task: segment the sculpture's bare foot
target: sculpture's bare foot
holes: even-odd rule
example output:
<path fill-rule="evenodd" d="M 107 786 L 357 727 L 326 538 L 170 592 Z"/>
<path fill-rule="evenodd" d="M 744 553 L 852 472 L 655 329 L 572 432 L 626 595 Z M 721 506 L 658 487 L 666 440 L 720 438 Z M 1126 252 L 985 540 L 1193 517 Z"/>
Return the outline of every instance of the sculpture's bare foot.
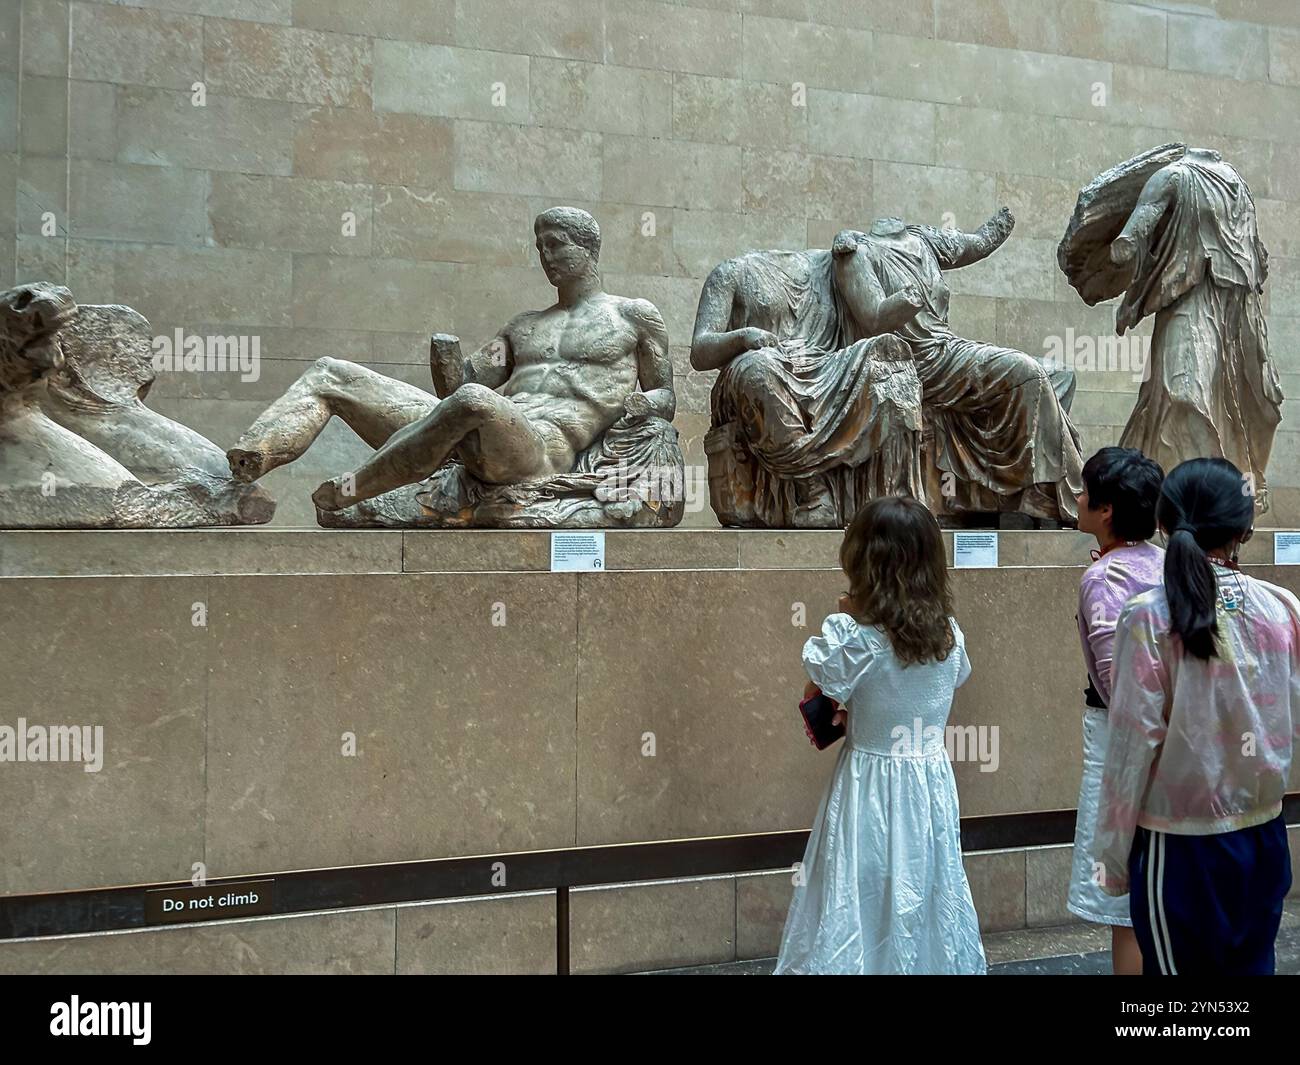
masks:
<path fill-rule="evenodd" d="M 252 450 L 245 450 L 237 447 L 228 450 L 226 454 L 233 478 L 241 482 L 251 482 L 257 480 L 268 471 L 266 456 L 263 452 Z"/>
<path fill-rule="evenodd" d="M 336 511 L 344 509 L 356 501 L 352 493 L 344 491 L 344 481 L 351 481 L 351 474 L 340 477 L 334 478 L 321 484 L 312 495 L 313 502 L 318 509 L 324 511 Z"/>

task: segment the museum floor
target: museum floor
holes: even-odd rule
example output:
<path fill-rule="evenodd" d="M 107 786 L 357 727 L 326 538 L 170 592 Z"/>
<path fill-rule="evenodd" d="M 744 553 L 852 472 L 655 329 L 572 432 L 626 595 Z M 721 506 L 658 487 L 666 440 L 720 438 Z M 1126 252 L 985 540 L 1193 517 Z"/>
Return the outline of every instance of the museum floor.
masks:
<path fill-rule="evenodd" d="M 1109 932 L 1100 926 L 1076 924 L 987 934 L 983 938 L 990 975 L 1106 975 L 1110 973 Z M 1278 975 L 1300 975 L 1300 898 L 1287 902 L 1276 946 Z M 775 957 L 721 964 L 661 970 L 646 975 L 771 975 Z"/>

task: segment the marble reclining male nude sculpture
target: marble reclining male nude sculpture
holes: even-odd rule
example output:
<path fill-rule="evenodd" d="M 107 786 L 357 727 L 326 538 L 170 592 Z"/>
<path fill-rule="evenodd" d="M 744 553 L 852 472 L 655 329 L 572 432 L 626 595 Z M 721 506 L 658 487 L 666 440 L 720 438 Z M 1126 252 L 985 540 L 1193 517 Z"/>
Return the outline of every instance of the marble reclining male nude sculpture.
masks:
<path fill-rule="evenodd" d="M 534 225 L 539 260 L 558 297 L 553 307 L 514 316 L 489 342 L 465 357 L 456 337 L 438 333 L 431 342 L 431 371 L 437 396 L 344 360 L 322 358 L 261 415 L 227 454 L 232 473 L 249 481 L 301 456 L 332 418 L 337 415 L 376 451 L 356 469 L 327 480 L 312 494 L 321 524 L 534 527 L 664 526 L 678 523 L 684 509 L 684 464 L 672 423 L 676 404 L 664 321 L 651 302 L 604 293 L 597 268 L 601 234 L 594 218 L 585 211 L 561 206 L 539 214 Z"/>

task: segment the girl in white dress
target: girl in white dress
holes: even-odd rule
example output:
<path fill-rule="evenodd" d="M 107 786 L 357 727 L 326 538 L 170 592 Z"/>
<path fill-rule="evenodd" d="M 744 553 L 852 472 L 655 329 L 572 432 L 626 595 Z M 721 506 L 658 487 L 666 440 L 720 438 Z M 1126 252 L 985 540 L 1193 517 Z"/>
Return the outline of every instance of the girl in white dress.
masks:
<path fill-rule="evenodd" d="M 962 861 L 956 783 L 943 740 L 954 691 L 971 673 L 962 633 L 953 617 L 941 530 L 926 506 L 912 499 L 891 496 L 867 503 L 849 527 L 841 550 L 841 564 L 851 583 L 838 612 L 826 618 L 821 636 L 807 640 L 802 657 L 811 680 L 805 695 L 819 691 L 841 704 L 848 728 L 826 793 L 816 816 L 785 925 L 776 974 L 984 974 L 986 967 L 977 918 Z"/>

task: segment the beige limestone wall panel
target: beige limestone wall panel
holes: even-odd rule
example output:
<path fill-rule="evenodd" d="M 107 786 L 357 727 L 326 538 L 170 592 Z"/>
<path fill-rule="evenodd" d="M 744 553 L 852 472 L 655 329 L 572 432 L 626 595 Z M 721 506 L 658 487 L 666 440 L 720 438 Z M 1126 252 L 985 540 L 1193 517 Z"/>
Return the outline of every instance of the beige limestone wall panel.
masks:
<path fill-rule="evenodd" d="M 996 211 L 996 182 L 994 174 L 941 167 L 879 161 L 873 164 L 874 212 L 882 216 L 893 216 L 938 227 L 958 228 L 970 231 L 976 229 Z"/>
<path fill-rule="evenodd" d="M 807 138 L 806 107 L 792 103 L 792 89 L 786 85 L 676 73 L 673 83 L 673 135 L 680 140 L 716 144 L 732 144 L 750 147 L 785 148 L 804 145 Z"/>
<path fill-rule="evenodd" d="M 1166 13 L 1152 8 L 1107 0 L 935 0 L 935 35 L 940 38 L 992 46 L 1142 64 L 1164 65 L 1166 46 Z"/>
<path fill-rule="evenodd" d="M 1170 13 L 1168 17 L 1168 45 L 1167 64 L 1170 69 L 1196 72 L 1243 80 L 1260 81 L 1270 80 L 1270 32 L 1266 27 L 1256 24 L 1207 19 L 1194 14 L 1180 14 Z"/>
<path fill-rule="evenodd" d="M 205 171 L 77 159 L 68 165 L 69 203 L 68 229 L 73 238 L 194 246 L 206 244 L 209 235 L 208 214 L 209 190 L 214 180 L 231 176 L 210 174 Z"/>
<path fill-rule="evenodd" d="M 647 0 L 605 0 L 605 61 L 616 64 L 726 77 L 739 77 L 741 64 L 741 15 L 740 11 L 712 10 Z"/>
<path fill-rule="evenodd" d="M 454 186 L 460 190 L 549 197 L 557 200 L 602 198 L 601 135 L 585 131 L 547 130 L 540 127 L 458 119 L 455 123 L 455 161 Z"/>
<path fill-rule="evenodd" d="M 1112 65 L 1106 62 L 1044 53 L 903 36 L 877 34 L 872 90 L 879 95 L 977 107 L 997 106 L 1001 110 L 1087 119 L 1096 118 L 1098 109 L 1093 100 L 1093 86 L 1111 84 Z"/>
<path fill-rule="evenodd" d="M 390 258 L 376 259 L 348 256 L 298 254 L 293 256 L 291 312 L 293 325 L 313 328 L 434 333 L 455 314 L 455 268 L 450 264 Z M 421 301 L 411 301 L 408 292 L 417 290 L 425 296 Z"/>
<path fill-rule="evenodd" d="M 532 0 L 523 8 L 517 0 L 476 0 L 472 3 L 457 3 L 455 14 L 455 39 L 459 45 L 523 53 L 533 56 L 579 59 L 600 62 L 603 57 L 603 0 Z"/>
<path fill-rule="evenodd" d="M 363 362 L 385 375 L 429 391 L 431 384 L 428 366 L 386 362 L 372 357 L 372 334 L 334 332 L 323 330 L 257 329 L 261 357 L 251 377 L 238 370 L 177 369 L 160 371 L 150 392 L 150 399 L 217 401 L 234 404 L 269 403 L 280 396 L 322 355 Z M 242 328 L 230 324 L 186 323 L 183 331 L 200 335 L 238 335 Z M 350 437 L 355 434 L 340 422 L 332 422 L 324 432 L 333 435 L 338 429 Z M 154 323 L 155 332 L 172 337 L 177 325 Z M 387 334 L 373 334 L 375 340 L 383 341 Z M 231 428 L 238 426 L 235 422 L 219 422 Z"/>
<path fill-rule="evenodd" d="M 395 908 L 304 915 L 296 917 L 175 926 L 128 933 L 0 943 L 0 973 L 15 975 L 269 975 L 292 974 L 385 975 L 394 972 Z"/>
<path fill-rule="evenodd" d="M 451 121 L 444 118 L 333 107 L 292 106 L 292 173 L 301 176 L 348 181 L 451 188 L 454 160 Z"/>
<path fill-rule="evenodd" d="M 530 107 L 532 120 L 542 126 L 638 136 L 669 136 L 672 130 L 673 75 L 669 72 L 589 62 L 534 57 L 530 65 Z"/>
<path fill-rule="evenodd" d="M 206 207 L 213 243 L 219 246 L 324 254 L 366 256 L 371 254 L 373 185 L 290 177 L 276 177 L 213 172 Z"/>
<path fill-rule="evenodd" d="M 211 91 L 221 94 L 368 109 L 372 105 L 371 84 L 375 73 L 372 60 L 372 43 L 368 38 L 244 21 L 204 19 L 203 48 L 205 78 Z"/>
<path fill-rule="evenodd" d="M 1268 35 L 1269 50 L 1267 67 L 1269 80 L 1286 85 L 1300 85 L 1300 31 L 1278 29 L 1271 29 Z"/>
<path fill-rule="evenodd" d="M 1218 17 L 1225 19 L 1236 19 L 1259 22 L 1272 26 L 1293 27 L 1300 27 L 1300 10 L 1287 0 L 1208 0 L 1209 5 Z"/>
<path fill-rule="evenodd" d="M 213 578 L 209 603 L 212 672 L 208 692 L 208 866 L 210 875 L 235 875 L 275 868 L 303 868 L 573 845 L 575 578 L 567 575 L 399 575 Z M 273 648 L 274 656 L 258 656 L 256 671 L 245 668 L 250 648 Z M 358 754 L 343 756 L 344 733 L 355 733 Z"/>
<path fill-rule="evenodd" d="M 0 535 L 0 577 L 53 576 L 203 575 L 252 573 L 401 573 L 403 561 L 403 532 L 369 529 L 356 536 L 339 537 L 320 530 L 260 529 L 245 527 L 214 530 L 113 530 L 100 535 L 82 530 L 3 531 Z"/>
<path fill-rule="evenodd" d="M 377 40 L 374 45 L 374 110 L 410 113 L 525 125 L 529 119 L 529 56 L 503 52 L 460 48 L 414 42 Z"/>
<path fill-rule="evenodd" d="M 291 254 L 280 251 L 125 244 L 100 244 L 89 249 L 93 257 L 85 274 L 95 274 L 105 301 L 127 304 L 151 320 L 184 322 L 217 320 L 242 327 L 242 332 L 259 325 L 287 326 L 292 323 Z M 75 298 L 88 303 L 97 301 L 92 287 L 85 293 L 74 286 Z"/>
<path fill-rule="evenodd" d="M 813 89 L 808 91 L 809 123 L 808 146 L 812 151 L 830 155 L 839 154 L 865 159 L 920 163 L 934 163 L 939 161 L 936 156 L 936 108 L 932 103 L 872 95 Z"/>
<path fill-rule="evenodd" d="M 840 228 L 846 228 L 849 220 L 870 220 L 872 216 L 872 165 L 866 161 L 835 155 L 824 155 L 802 150 L 767 151 L 747 150 L 742 153 L 742 171 L 743 209 L 747 211 L 768 211 L 787 214 L 806 212 L 810 218 L 825 218 L 846 221 Z"/>
<path fill-rule="evenodd" d="M 18 119 L 21 129 L 20 146 L 23 154 L 62 157 L 66 156 L 68 128 L 68 83 L 66 79 L 25 75 L 22 79 L 22 88 Z"/>
<path fill-rule="evenodd" d="M 605 573 L 598 579 L 579 578 L 578 719 L 578 842 L 582 845 L 732 833 L 743 823 L 749 832 L 809 826 L 831 759 L 819 758 L 803 736 L 794 707 L 802 685 L 798 651 L 816 623 L 817 603 L 833 600 L 840 582 L 831 573 L 727 573 L 701 572 Z M 792 626 L 793 603 L 808 603 L 808 628 Z M 657 618 L 649 627 L 626 609 L 629 602 L 640 604 L 638 614 Z M 643 754 L 652 740 L 654 754 Z"/>
<path fill-rule="evenodd" d="M 451 43 L 455 33 L 456 0 L 387 0 L 383 3 L 358 3 L 353 0 L 276 0 L 291 11 L 291 21 L 295 26 L 388 39 L 405 39 L 439 43 Z M 253 6 L 258 0 L 242 0 L 242 6 Z M 271 18 L 266 21 L 289 22 L 290 18 Z M 238 17 L 254 17 L 245 14 Z"/>
<path fill-rule="evenodd" d="M 748 81 L 780 83 L 789 89 L 796 84 L 852 92 L 871 93 L 874 42 L 872 34 L 861 29 L 828 26 L 802 20 L 772 18 L 746 12 L 742 24 L 742 75 Z"/>
<path fill-rule="evenodd" d="M 1025 850 L 1026 874 L 1026 923 L 1028 927 L 1054 926 L 1075 923 L 1081 920 L 1068 910 L 1067 903 L 1073 863 L 1073 845 L 1029 848 Z"/>
<path fill-rule="evenodd" d="M 1117 64 L 1114 68 L 1112 105 L 1116 120 L 1133 125 L 1147 124 L 1190 131 L 1291 141 L 1300 140 L 1300 127 L 1293 118 L 1300 108 L 1300 87 L 1213 77 L 1203 74 Z M 1189 100 L 1197 101 L 1193 108 L 1186 105 Z"/>
<path fill-rule="evenodd" d="M 117 94 L 100 83 L 72 81 L 68 89 L 68 130 L 67 153 L 72 158 L 91 158 L 114 162 L 118 151 L 117 128 Z"/>
<path fill-rule="evenodd" d="M 374 193 L 374 253 L 379 257 L 472 263 L 528 269 L 533 251 L 532 222 L 538 211 L 531 210 L 531 201 L 524 197 L 386 185 L 379 186 Z"/>
<path fill-rule="evenodd" d="M 396 951 L 395 970 L 398 974 L 443 975 L 548 975 L 556 972 L 555 893 L 546 892 L 396 908 Z"/>
<path fill-rule="evenodd" d="M 208 16 L 215 16 L 281 24 L 289 24 L 295 0 L 132 0 L 132 6 L 151 9 L 176 11 Z"/>
<path fill-rule="evenodd" d="M 695 210 L 739 211 L 741 199 L 740 173 L 741 149 L 737 146 L 699 144 L 685 141 L 664 141 L 641 137 L 606 135 L 603 139 L 603 185 L 605 197 L 617 201 Z"/>
<path fill-rule="evenodd" d="M 294 137 L 293 105 L 284 102 L 209 94 L 204 106 L 195 106 L 191 92 L 120 84 L 116 102 L 117 158 L 118 162 L 269 174 L 290 174 L 293 161 Z"/>
<path fill-rule="evenodd" d="M 20 10 L 22 23 L 22 70 L 24 74 L 38 76 L 66 76 L 68 72 L 68 46 L 69 0 L 21 0 L 21 4 L 10 5 L 8 17 L 13 19 L 16 27 Z"/>
<path fill-rule="evenodd" d="M 18 163 L 16 229 L 19 234 L 29 236 L 42 235 L 43 242 L 57 249 L 67 235 L 67 185 L 66 166 L 57 158 L 20 154 Z M 43 231 L 48 221 L 54 221 L 54 234 L 47 240 Z"/>
<path fill-rule="evenodd" d="M 0 155 L 0 205 L 7 208 L 13 205 L 14 211 L 5 210 L 0 215 L 0 235 L 9 238 L 11 244 L 17 228 L 16 200 L 17 192 L 19 155 L 15 152 L 6 152 Z M 13 258 L 12 253 L 9 257 L 8 265 L 12 268 Z"/>
<path fill-rule="evenodd" d="M 70 7 L 70 74 L 75 79 L 189 90 L 194 82 L 203 80 L 204 42 L 204 21 L 195 15 L 100 3 L 72 3 Z"/>
<path fill-rule="evenodd" d="M 735 956 L 736 896 L 733 876 L 573 890 L 570 895 L 571 933 L 571 970 L 576 974 L 631 972 L 734 960 Z"/>
<path fill-rule="evenodd" d="M 810 821 L 831 763 L 804 744 L 794 708 L 803 683 L 798 652 L 842 589 L 843 577 L 835 572 L 772 571 L 730 574 L 705 572 L 609 573 L 579 580 L 579 843 L 586 844 L 712 834 L 805 827 Z M 952 724 L 985 729 L 986 747 L 955 765 L 965 815 L 1073 807 L 1078 786 L 1072 770 L 1080 757 L 1077 722 L 1083 684 L 1072 605 L 1077 595 L 1078 570 L 1063 568 L 956 572 L 954 578 L 957 615 L 966 633 L 975 674 L 955 699 Z M 632 597 L 660 619 L 654 628 L 669 635 L 651 651 L 621 605 Z M 807 604 L 807 627 L 791 624 L 799 603 Z M 628 648 L 616 659 L 602 652 L 606 641 Z M 620 713 L 608 713 L 608 692 L 618 691 Z M 1067 608 L 1049 612 L 1033 608 L 1032 603 L 1065 603 Z M 1053 661 L 1051 669 L 1031 670 L 1014 664 Z M 642 754 L 651 732 L 656 754 Z"/>
<path fill-rule="evenodd" d="M 0 894 L 60 890 L 94 886 L 189 879 L 194 864 L 205 859 L 205 678 L 211 630 L 191 624 L 195 605 L 208 601 L 210 586 L 206 578 L 6 579 L 0 609 L 7 652 L 0 692 L 0 720 L 12 728 L 24 717 L 30 725 L 103 727 L 103 761 L 99 772 L 86 772 L 84 762 L 11 762 L 0 775 L 0 805 L 6 812 L 0 832 Z"/>
<path fill-rule="evenodd" d="M 1022 928 L 1026 926 L 1026 852 L 1022 850 L 1002 850 L 975 853 L 965 856 L 964 864 L 982 934 Z"/>

